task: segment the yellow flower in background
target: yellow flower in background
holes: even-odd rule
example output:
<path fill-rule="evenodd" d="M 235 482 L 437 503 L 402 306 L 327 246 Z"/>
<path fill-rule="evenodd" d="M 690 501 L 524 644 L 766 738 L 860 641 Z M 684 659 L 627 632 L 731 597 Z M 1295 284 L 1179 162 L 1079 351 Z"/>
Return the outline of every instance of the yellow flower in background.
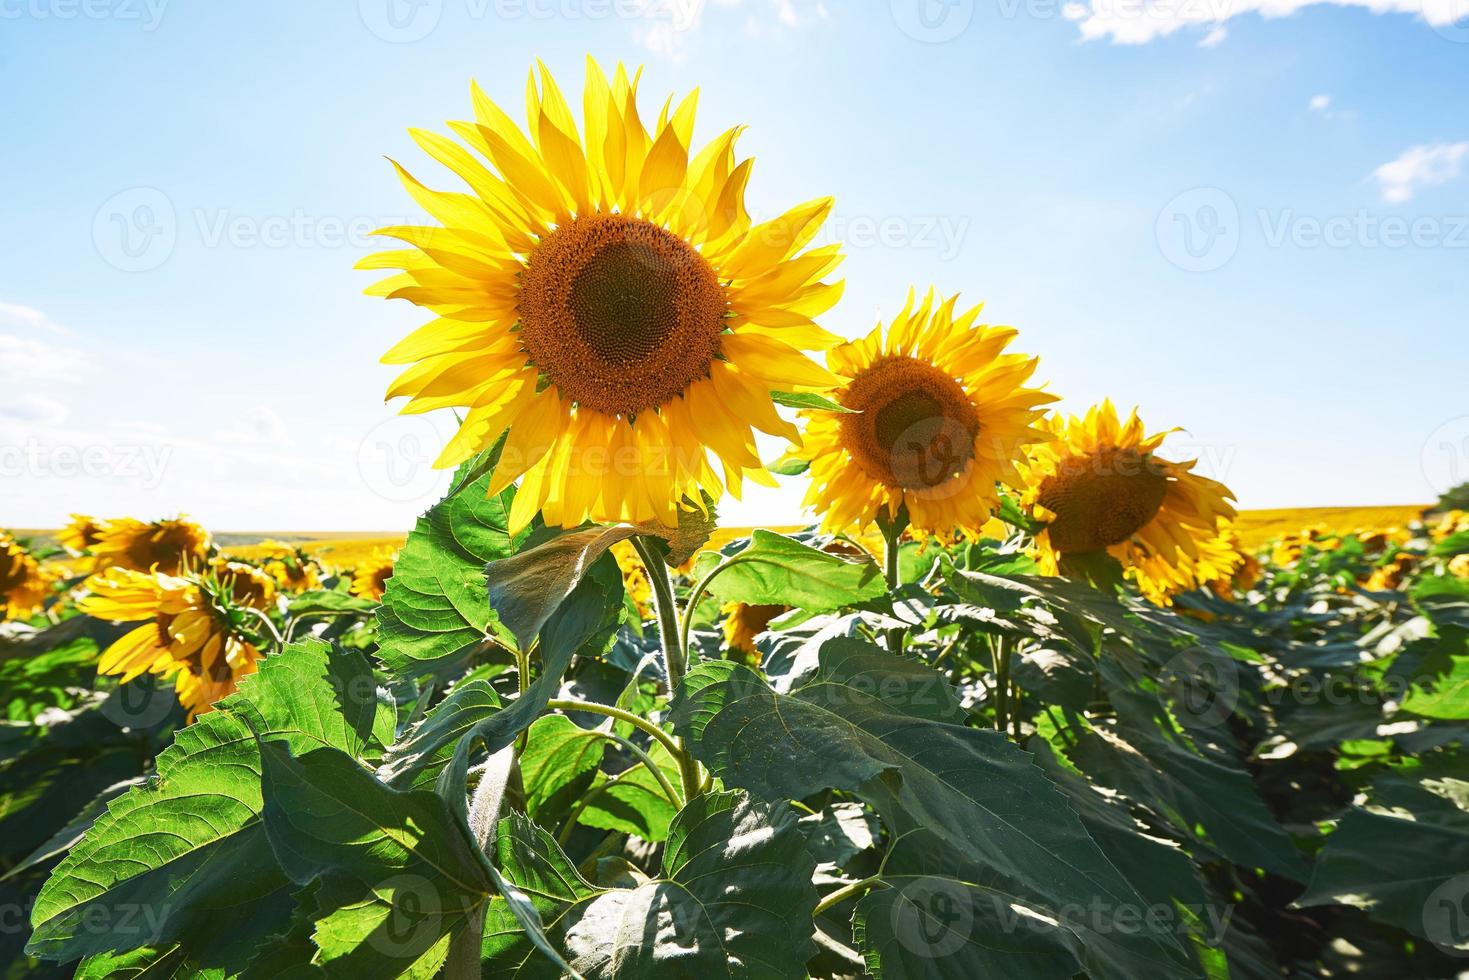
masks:
<path fill-rule="evenodd" d="M 56 533 L 58 542 L 73 555 L 80 555 L 93 549 L 99 542 L 106 527 L 106 523 L 88 515 L 72 514 L 70 522 Z"/>
<path fill-rule="evenodd" d="M 812 481 L 804 503 L 822 513 L 823 527 L 832 532 L 869 527 L 884 511 L 893 516 L 905 504 L 916 536 L 928 533 L 946 536 L 957 530 L 976 540 L 998 504 L 997 484 L 1019 485 L 1018 465 L 1030 447 L 1050 437 L 1037 424 L 1053 395 L 1024 385 L 1037 368 L 1037 358 L 1004 352 L 1016 330 L 979 324 L 980 306 L 956 316 L 957 295 L 939 303 L 931 290 L 916 310 L 913 292 L 885 332 L 880 322 L 866 338 L 841 345 L 828 353 L 828 367 L 848 380 L 835 397 L 850 413 L 802 411 L 807 424 L 804 446 L 791 451 L 794 457 L 809 460 Z"/>
<path fill-rule="evenodd" d="M 1263 570 L 1258 558 L 1244 546 L 1236 526 L 1231 521 L 1220 522 L 1217 537 L 1203 543 L 1195 577 L 1199 583 L 1210 588 L 1221 598 L 1232 599 L 1238 593 L 1245 593 L 1255 586 L 1261 578 Z"/>
<path fill-rule="evenodd" d="M 388 579 L 392 577 L 394 564 L 398 554 L 393 548 L 379 548 L 359 563 L 354 569 L 351 576 L 351 593 L 362 598 L 380 602 L 384 596 Z"/>
<path fill-rule="evenodd" d="M 1423 560 L 1423 555 L 1406 551 L 1399 551 L 1375 568 L 1361 584 L 1367 591 L 1397 591 L 1401 589 L 1405 581 Z"/>
<path fill-rule="evenodd" d="M 1367 555 L 1376 555 L 1387 551 L 1390 547 L 1407 543 L 1411 538 L 1411 534 L 1405 529 L 1396 526 L 1381 528 L 1360 528 L 1354 533 Z"/>
<path fill-rule="evenodd" d="M 1193 473 L 1194 462 L 1173 462 L 1156 455 L 1169 432 L 1148 435 L 1135 410 L 1121 422 L 1111 401 L 1090 409 L 1084 418 L 1055 416 L 1046 422 L 1057 439 L 1036 448 L 1024 500 L 1033 515 L 1048 525 L 1036 535 L 1037 557 L 1044 573 L 1056 574 L 1062 555 L 1107 552 L 1118 559 L 1148 598 L 1165 603 L 1169 595 L 1196 588 L 1226 555 L 1218 543 L 1220 521 L 1235 518 L 1231 491 L 1222 484 Z"/>
<path fill-rule="evenodd" d="M 200 568 L 211 551 L 213 543 L 210 533 L 200 525 L 182 516 L 177 518 L 146 523 L 132 518 L 125 518 L 106 521 L 92 549 L 98 568 L 114 567 L 143 572 L 155 570 L 171 575 L 178 574 L 183 568 Z"/>
<path fill-rule="evenodd" d="M 770 393 L 826 388 L 836 380 L 802 353 L 840 342 L 813 321 L 839 299 L 840 285 L 821 281 L 841 262 L 837 245 L 807 249 L 831 210 L 831 199 L 812 200 L 765 224 L 752 225 L 743 200 L 753 161 L 735 158 L 736 126 L 691 155 L 697 94 L 664 108 L 650 132 L 637 110 L 637 80 L 619 66 L 611 81 L 588 60 L 581 127 L 545 66 L 528 83 L 529 136 L 474 86 L 474 121 L 448 124 L 465 145 L 428 131 L 411 131 L 419 146 L 463 180 L 471 193 L 434 192 L 399 167 L 407 191 L 443 226 L 383 229 L 412 248 L 371 256 L 361 268 L 402 269 L 368 293 L 409 300 L 437 317 L 384 356 L 384 363 L 413 365 L 389 388 L 388 397 L 407 396 L 406 414 L 451 407 L 463 410 L 463 423 L 436 463 L 454 467 L 509 432 L 488 492 L 522 481 L 510 517 L 511 532 L 522 530 L 539 510 L 549 525 L 656 520 L 673 527 L 679 507 L 702 507 L 701 491 L 718 499 L 725 485 L 738 496 L 745 478 L 774 485 L 756 453 L 754 429 L 796 440 L 796 429 L 778 415 Z"/>
<path fill-rule="evenodd" d="M 618 565 L 622 576 L 625 593 L 631 599 L 643 620 L 651 619 L 655 612 L 653 602 L 652 588 L 643 565 L 630 541 L 620 541 L 610 549 Z M 695 555 L 686 562 L 691 568 Z"/>
<path fill-rule="evenodd" d="M 190 573 L 180 576 L 113 567 L 90 577 L 85 584 L 90 593 L 77 604 L 82 613 L 115 622 L 145 622 L 116 641 L 99 659 L 98 673 L 119 676 L 123 684 L 144 673 L 173 677 L 176 691 L 191 720 L 212 709 L 213 703 L 234 691 L 239 678 L 254 672 L 260 654 L 248 630 L 252 618 L 239 607 L 267 610 L 276 593 L 275 582 L 262 571 L 239 562 L 220 562 L 201 575 Z"/>
<path fill-rule="evenodd" d="M 0 609 L 6 620 L 27 618 L 39 611 L 50 590 L 52 577 L 35 558 L 6 532 L 0 531 Z"/>
<path fill-rule="evenodd" d="M 1457 556 L 1450 560 L 1448 567 L 1449 572 L 1456 576 L 1464 578 L 1469 578 L 1469 553 L 1465 553 Z"/>
<path fill-rule="evenodd" d="M 1457 510 L 1450 510 L 1440 515 L 1429 524 L 1429 533 L 1433 541 L 1438 542 L 1458 533 L 1469 532 L 1469 511 Z"/>
<path fill-rule="evenodd" d="M 260 567 L 272 577 L 282 591 L 295 594 L 320 589 L 322 584 L 323 568 L 303 550 L 278 541 L 264 541 L 260 546 L 264 553 L 260 560 Z"/>
<path fill-rule="evenodd" d="M 738 660 L 759 666 L 760 652 L 756 645 L 756 638 L 767 630 L 769 623 L 779 616 L 789 611 L 790 607 L 779 605 L 755 605 L 734 602 L 723 605 L 723 632 L 727 649 L 727 659 Z"/>

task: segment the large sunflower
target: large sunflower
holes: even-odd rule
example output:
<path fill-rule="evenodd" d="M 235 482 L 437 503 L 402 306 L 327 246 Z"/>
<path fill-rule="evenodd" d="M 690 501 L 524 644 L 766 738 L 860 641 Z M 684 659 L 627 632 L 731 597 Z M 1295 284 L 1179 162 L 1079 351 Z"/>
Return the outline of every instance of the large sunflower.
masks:
<path fill-rule="evenodd" d="M 790 610 L 789 606 L 732 602 L 724 605 L 721 610 L 725 618 L 722 627 L 726 645 L 726 659 L 737 660 L 756 667 L 760 664 L 761 654 L 756 644 L 757 638 L 768 629 L 769 623 Z"/>
<path fill-rule="evenodd" d="M 24 619 L 38 611 L 50 590 L 52 579 L 32 555 L 8 534 L 0 530 L 0 610 L 6 619 Z"/>
<path fill-rule="evenodd" d="M 172 576 L 187 567 L 200 568 L 212 549 L 212 537 L 204 527 L 184 517 L 147 523 L 131 518 L 106 521 L 92 549 L 98 568 L 114 567 L 143 572 L 156 570 Z"/>
<path fill-rule="evenodd" d="M 1025 501 L 1035 518 L 1047 524 L 1035 537 L 1041 569 L 1055 575 L 1062 556 L 1106 552 L 1117 558 L 1145 594 L 1159 602 L 1211 580 L 1231 557 L 1220 539 L 1220 521 L 1234 519 L 1233 494 L 1222 484 L 1191 472 L 1196 462 L 1171 462 L 1156 454 L 1169 432 L 1147 435 L 1135 409 L 1124 423 L 1109 400 L 1090 409 L 1084 418 L 1053 416 L 1047 423 L 1056 440 L 1038 448 L 1028 469 Z"/>
<path fill-rule="evenodd" d="M 838 301 L 841 285 L 821 282 L 841 261 L 837 245 L 805 250 L 832 208 L 828 198 L 801 205 L 773 221 L 753 226 L 743 200 L 753 161 L 735 158 L 736 127 L 690 157 L 696 96 L 665 106 L 650 133 L 637 109 L 637 83 L 620 66 L 611 82 L 588 60 L 581 130 L 545 66 L 528 83 L 529 137 L 474 86 L 475 122 L 450 122 L 452 131 L 491 166 L 449 138 L 415 129 L 414 140 L 467 184 L 471 194 L 431 191 L 399 167 L 407 191 L 444 227 L 393 227 L 381 232 L 413 247 L 371 256 L 360 267 L 403 269 L 368 292 L 408 300 L 438 317 L 385 354 L 385 363 L 413 365 L 389 388 L 389 397 L 408 396 L 405 414 L 458 407 L 464 420 L 436 464 L 452 467 L 509 434 L 488 489 L 492 495 L 522 478 L 510 519 L 512 532 L 525 527 L 539 509 L 549 525 L 652 520 L 675 526 L 678 508 L 720 496 L 724 483 L 738 496 L 744 477 L 773 484 L 758 458 L 752 429 L 795 439 L 796 429 L 777 414 L 770 392 L 828 387 L 835 379 L 800 353 L 839 342 L 812 320 Z M 722 464 L 723 484 L 710 463 L 710 453 Z"/>
<path fill-rule="evenodd" d="M 176 693 L 191 719 L 210 710 L 214 702 L 233 692 L 240 677 L 253 673 L 260 654 L 249 628 L 250 620 L 239 607 L 267 610 L 276 592 L 274 581 L 263 571 L 241 563 L 221 561 L 204 574 L 178 576 L 113 567 L 88 579 L 85 587 L 91 592 L 77 604 L 82 613 L 117 622 L 149 621 L 121 637 L 100 657 L 98 673 L 120 676 L 124 683 L 144 673 L 174 677 Z"/>
<path fill-rule="evenodd" d="M 885 513 L 894 517 L 905 504 L 914 530 L 946 536 L 957 530 L 975 539 L 999 502 L 997 484 L 1018 481 L 1017 466 L 1032 445 L 1048 437 L 1035 424 L 1054 395 L 1024 385 L 1036 370 L 1037 358 L 1003 352 L 1017 331 L 977 323 L 980 306 L 955 316 L 956 296 L 939 303 L 931 290 L 915 311 L 913 293 L 884 336 L 881 322 L 866 338 L 841 345 L 828 353 L 828 367 L 849 380 L 835 396 L 848 413 L 806 411 L 805 445 L 793 455 L 809 461 L 812 481 L 805 503 L 823 514 L 823 527 L 833 532 L 866 527 Z"/>

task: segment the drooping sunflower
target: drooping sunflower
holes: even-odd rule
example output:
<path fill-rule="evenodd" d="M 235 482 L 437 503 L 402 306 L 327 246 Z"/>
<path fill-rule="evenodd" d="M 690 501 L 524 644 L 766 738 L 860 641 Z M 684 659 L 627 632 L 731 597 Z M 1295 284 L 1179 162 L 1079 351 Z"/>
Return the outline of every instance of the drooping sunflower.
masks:
<path fill-rule="evenodd" d="M 722 627 L 727 649 L 727 658 L 755 665 L 759 664 L 761 655 L 756 645 L 756 638 L 766 631 L 770 622 L 791 609 L 785 605 L 751 604 L 732 602 L 721 607 L 724 618 Z"/>
<path fill-rule="evenodd" d="M 82 613 L 117 622 L 145 622 L 116 641 L 100 658 L 98 673 L 119 676 L 124 683 L 146 672 L 172 678 L 181 704 L 187 709 L 190 720 L 212 709 L 213 703 L 233 692 L 240 678 L 254 672 L 260 653 L 251 629 L 251 619 L 240 607 L 267 610 L 276 592 L 274 581 L 261 570 L 239 562 L 220 562 L 200 573 L 188 572 L 181 576 L 112 567 L 87 579 L 88 594 L 77 604 Z"/>
<path fill-rule="evenodd" d="M 182 516 L 177 518 L 146 523 L 130 517 L 107 521 L 92 549 L 99 568 L 114 567 L 143 572 L 156 570 L 169 575 L 176 574 L 186 567 L 200 568 L 213 547 L 212 537 L 204 527 Z"/>
<path fill-rule="evenodd" d="M 70 522 L 57 533 L 57 541 L 73 555 L 80 555 L 93 549 L 99 542 L 107 524 L 89 515 L 72 514 Z"/>
<path fill-rule="evenodd" d="M 50 590 L 53 578 L 32 555 L 7 533 L 0 530 L 0 610 L 6 619 L 24 619 L 36 613 L 41 607 Z"/>
<path fill-rule="evenodd" d="M 1226 521 L 1219 525 L 1217 536 L 1201 544 L 1201 559 L 1198 564 L 1197 579 L 1222 598 L 1231 599 L 1238 593 L 1248 592 L 1261 578 L 1262 568 L 1258 559 L 1243 543 L 1237 528 L 1232 522 Z"/>
<path fill-rule="evenodd" d="M 538 510 L 549 525 L 654 520 L 676 526 L 678 507 L 703 507 L 703 494 L 740 493 L 744 478 L 774 485 L 756 453 L 753 429 L 795 440 L 797 430 L 777 414 L 770 392 L 824 389 L 836 380 L 801 352 L 828 348 L 841 340 L 815 323 L 840 297 L 841 285 L 822 282 L 841 260 L 837 245 L 807 249 L 832 208 L 830 198 L 808 202 L 769 222 L 753 226 L 743 200 L 753 161 L 736 159 L 737 126 L 691 156 L 696 96 L 665 106 L 651 132 L 638 114 L 637 83 L 620 65 L 611 81 L 588 60 L 581 127 L 545 66 L 528 83 L 529 136 L 475 86 L 472 90 L 475 121 L 448 124 L 469 149 L 441 135 L 414 130 L 415 141 L 468 185 L 470 194 L 432 191 L 398 167 L 410 195 L 443 226 L 382 229 L 412 248 L 373 255 L 359 267 L 404 270 L 369 289 L 370 294 L 409 300 L 437 317 L 384 355 L 384 363 L 413 365 L 389 388 L 388 397 L 408 396 L 405 414 L 455 406 L 464 422 L 435 465 L 453 467 L 508 434 L 488 489 L 492 495 L 522 479 L 510 517 L 512 533 L 526 526 Z"/>
<path fill-rule="evenodd" d="M 381 601 L 385 593 L 387 581 L 392 576 L 397 554 L 393 548 L 380 548 L 375 550 L 355 567 L 352 573 L 351 593 L 360 597 L 374 601 Z"/>
<path fill-rule="evenodd" d="M 1062 556 L 1106 552 L 1117 558 L 1145 595 L 1165 604 L 1169 596 L 1207 583 L 1218 565 L 1229 556 L 1218 544 L 1220 522 L 1234 519 L 1233 493 L 1223 484 L 1194 473 L 1195 461 L 1174 462 L 1157 455 L 1170 430 L 1148 435 L 1135 410 L 1122 422 L 1110 400 L 1091 408 L 1083 418 L 1053 416 L 1046 423 L 1057 439 L 1038 448 L 1028 468 L 1024 502 L 1034 518 L 1047 524 L 1036 536 L 1037 557 L 1044 572 L 1056 575 Z"/>
<path fill-rule="evenodd" d="M 1024 386 L 1038 366 L 1037 358 L 1003 352 L 1017 331 L 978 323 L 981 306 L 956 316 L 957 295 L 939 303 L 931 290 L 916 310 L 913 292 L 884 335 L 880 322 L 866 338 L 841 345 L 828 353 L 828 367 L 848 380 L 835 396 L 848 413 L 805 411 L 805 444 L 791 455 L 809 461 L 812 481 L 805 502 L 823 515 L 823 527 L 832 533 L 869 527 L 884 512 L 894 517 L 905 504 L 914 532 L 947 536 L 956 530 L 974 539 L 998 505 L 998 484 L 1018 485 L 1017 464 L 1025 459 L 1029 448 L 1050 437 L 1036 424 L 1055 395 Z"/>

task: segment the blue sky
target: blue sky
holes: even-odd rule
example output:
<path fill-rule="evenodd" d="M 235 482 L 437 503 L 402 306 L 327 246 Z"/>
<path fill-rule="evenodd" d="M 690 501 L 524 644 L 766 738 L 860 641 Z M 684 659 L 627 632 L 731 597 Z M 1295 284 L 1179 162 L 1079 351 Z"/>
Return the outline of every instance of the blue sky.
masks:
<path fill-rule="evenodd" d="M 750 205 L 759 217 L 822 194 L 837 198 L 829 236 L 847 242 L 846 297 L 827 322 L 844 335 L 862 333 L 915 283 L 985 301 L 988 321 L 1013 324 L 1070 411 L 1107 396 L 1140 407 L 1152 427 L 1181 426 L 1175 450 L 1234 487 L 1244 507 L 1409 503 L 1431 500 L 1449 479 L 1469 479 L 1469 99 L 1469 0 L 1375 0 L 1361 5 L 1277 0 L 1265 19 L 1258 0 L 992 0 L 826 0 L 262 0 L 246 5 L 187 0 L 0 0 L 3 261 L 0 270 L 0 523 L 53 527 L 72 511 L 154 517 L 184 510 L 220 529 L 404 529 L 444 485 L 425 465 L 452 429 L 452 419 L 398 420 L 380 398 L 393 373 L 377 357 L 424 318 L 411 307 L 362 296 L 372 277 L 351 268 L 373 246 L 364 232 L 415 216 L 384 157 L 397 158 L 438 187 L 454 183 L 416 150 L 405 130 L 469 116 L 469 78 L 519 116 L 527 68 L 539 56 L 575 91 L 587 56 L 647 65 L 643 90 L 650 112 L 667 94 L 701 88 L 699 139 L 747 122 L 740 150 L 757 158 Z M 799 520 L 800 484 L 726 507 L 730 522 Z"/>

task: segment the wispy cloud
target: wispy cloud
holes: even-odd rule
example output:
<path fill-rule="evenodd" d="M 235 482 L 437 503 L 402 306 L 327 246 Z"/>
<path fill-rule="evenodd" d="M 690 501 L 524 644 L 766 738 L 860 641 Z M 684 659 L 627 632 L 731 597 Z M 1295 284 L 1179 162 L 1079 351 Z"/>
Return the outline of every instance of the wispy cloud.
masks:
<path fill-rule="evenodd" d="M 1329 108 L 1333 98 L 1327 94 L 1321 94 L 1313 97 L 1309 103 L 1309 108 L 1314 111 L 1322 112 Z"/>
<path fill-rule="evenodd" d="M 691 37 L 702 28 L 711 9 L 725 16 L 743 14 L 743 30 L 750 35 L 763 37 L 799 29 L 827 19 L 829 15 L 825 0 L 635 0 L 640 13 L 639 22 L 633 30 L 634 41 L 658 56 L 679 64 L 687 59 L 686 47 Z"/>
<path fill-rule="evenodd" d="M 1207 31 L 1201 45 L 1208 47 L 1224 40 L 1223 25 L 1231 19 L 1252 13 L 1271 19 L 1289 16 L 1307 7 L 1324 5 L 1359 8 L 1378 14 L 1395 13 L 1415 16 L 1433 28 L 1446 28 L 1463 19 L 1466 12 L 1459 0 L 1140 0 L 1136 4 L 1114 0 L 1085 0 L 1067 5 L 1066 16 L 1077 22 L 1084 40 L 1108 39 L 1117 44 L 1144 44 L 1187 28 Z"/>
<path fill-rule="evenodd" d="M 1469 141 L 1450 144 L 1417 145 L 1406 150 L 1395 159 L 1376 168 L 1371 176 L 1377 180 L 1383 201 L 1390 203 L 1401 203 L 1411 200 L 1419 188 L 1443 184 L 1460 177 L 1465 158 L 1469 153 Z"/>

